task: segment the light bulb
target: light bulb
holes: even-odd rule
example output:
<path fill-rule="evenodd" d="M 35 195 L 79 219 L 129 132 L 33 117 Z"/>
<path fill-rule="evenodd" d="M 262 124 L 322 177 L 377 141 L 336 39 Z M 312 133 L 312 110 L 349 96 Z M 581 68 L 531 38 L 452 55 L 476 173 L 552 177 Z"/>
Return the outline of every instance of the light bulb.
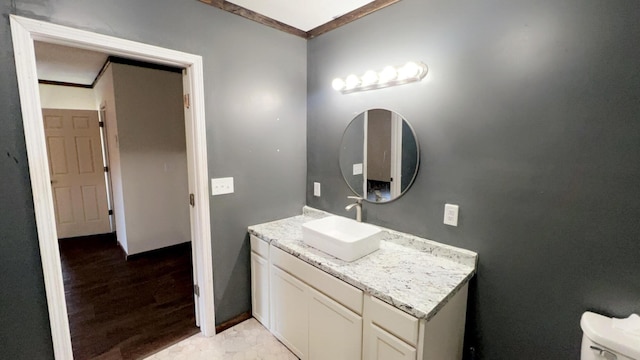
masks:
<path fill-rule="evenodd" d="M 346 85 L 344 80 L 341 79 L 341 78 L 337 78 L 333 80 L 332 85 L 333 89 L 337 90 L 335 91 L 340 91 L 344 89 Z"/>
<path fill-rule="evenodd" d="M 388 82 L 396 80 L 398 74 L 395 68 L 391 66 L 386 66 L 380 74 L 379 77 L 379 81 L 381 84 L 388 83 Z"/>
<path fill-rule="evenodd" d="M 350 74 L 346 79 L 346 86 L 345 88 L 346 90 L 350 90 L 355 88 L 360 84 L 360 80 L 356 75 Z"/>
<path fill-rule="evenodd" d="M 399 70 L 399 74 L 398 76 L 399 80 L 404 80 L 412 78 L 416 78 L 420 73 L 421 71 L 421 67 L 414 62 L 408 62 Z"/>
<path fill-rule="evenodd" d="M 378 76 L 376 72 L 372 70 L 368 70 L 362 77 L 362 86 L 370 86 L 376 84 L 378 81 Z"/>

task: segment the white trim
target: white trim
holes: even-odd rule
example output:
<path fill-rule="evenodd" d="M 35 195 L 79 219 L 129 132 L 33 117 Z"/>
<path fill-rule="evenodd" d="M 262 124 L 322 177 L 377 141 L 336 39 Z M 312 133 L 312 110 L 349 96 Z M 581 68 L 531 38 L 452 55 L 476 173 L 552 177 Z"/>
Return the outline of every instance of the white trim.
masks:
<path fill-rule="evenodd" d="M 403 120 L 400 115 L 390 110 L 391 116 L 391 176 L 393 179 L 390 184 L 390 199 L 394 199 L 400 196 L 402 192 L 401 188 L 402 176 L 402 124 Z"/>
<path fill-rule="evenodd" d="M 215 332 L 215 321 L 211 239 L 208 192 L 208 180 L 204 102 L 203 67 L 200 56 L 167 49 L 17 16 L 10 14 L 10 19 L 23 121 L 33 196 L 37 230 L 41 254 L 55 359 L 73 359 L 57 239 L 43 124 L 37 78 L 34 40 L 103 52 L 149 62 L 188 68 L 191 84 L 190 91 L 192 111 L 192 118 L 185 121 L 192 121 L 192 131 L 186 135 L 192 138 L 191 145 L 187 150 L 194 157 L 194 168 L 188 170 L 195 176 L 196 218 L 196 232 L 192 237 L 197 256 L 198 281 L 200 288 L 200 327 L 205 336 L 213 336 Z"/>
<path fill-rule="evenodd" d="M 30 33 L 11 17 L 12 38 L 14 49 L 25 135 L 36 221 L 47 298 L 55 359 L 72 359 L 72 351 L 66 307 L 57 239 L 53 204 L 45 143 L 44 128 L 41 118 L 41 108 L 38 90 L 34 48 Z"/>
<path fill-rule="evenodd" d="M 365 110 L 363 118 L 363 178 L 363 187 L 362 194 L 364 199 L 368 199 L 368 170 L 367 172 L 368 166 L 368 111 Z"/>

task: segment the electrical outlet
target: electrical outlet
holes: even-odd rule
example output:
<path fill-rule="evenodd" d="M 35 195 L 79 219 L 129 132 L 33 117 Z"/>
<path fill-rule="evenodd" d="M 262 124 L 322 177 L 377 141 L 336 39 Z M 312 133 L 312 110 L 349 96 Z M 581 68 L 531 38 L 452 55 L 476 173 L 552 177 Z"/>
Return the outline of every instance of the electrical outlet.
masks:
<path fill-rule="evenodd" d="M 224 178 L 211 178 L 211 191 L 213 196 L 234 193 L 234 186 L 233 177 L 228 177 Z"/>
<path fill-rule="evenodd" d="M 445 204 L 444 215 L 444 224 L 457 227 L 458 223 L 458 219 L 459 207 L 458 205 L 449 204 Z"/>
<path fill-rule="evenodd" d="M 319 197 L 321 196 L 321 184 L 318 182 L 314 182 L 314 196 Z"/>

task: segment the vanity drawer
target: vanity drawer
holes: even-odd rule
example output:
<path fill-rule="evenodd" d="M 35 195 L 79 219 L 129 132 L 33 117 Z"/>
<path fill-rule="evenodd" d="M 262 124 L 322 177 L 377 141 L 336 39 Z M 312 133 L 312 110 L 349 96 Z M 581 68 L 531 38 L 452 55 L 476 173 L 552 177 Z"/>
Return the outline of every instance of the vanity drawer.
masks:
<path fill-rule="evenodd" d="M 267 259 L 269 258 L 269 243 L 253 235 L 250 235 L 251 250 L 261 256 Z"/>
<path fill-rule="evenodd" d="M 362 315 L 363 305 L 363 292 L 360 290 L 338 279 L 275 247 L 271 246 L 271 260 L 272 264 L 296 277 L 359 315 Z"/>
<path fill-rule="evenodd" d="M 366 318 L 381 328 L 410 344 L 415 347 L 418 341 L 419 321 L 418 319 L 374 297 L 367 295 L 364 300 L 364 309 Z"/>

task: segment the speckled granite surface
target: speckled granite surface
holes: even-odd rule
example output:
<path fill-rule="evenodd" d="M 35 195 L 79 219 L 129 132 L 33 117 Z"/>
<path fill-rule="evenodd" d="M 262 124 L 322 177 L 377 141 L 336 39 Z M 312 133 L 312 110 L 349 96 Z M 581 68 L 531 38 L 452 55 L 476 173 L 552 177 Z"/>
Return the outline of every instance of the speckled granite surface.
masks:
<path fill-rule="evenodd" d="M 331 215 L 321 211 L 305 207 L 302 215 L 248 227 L 249 232 L 290 254 L 420 319 L 430 319 L 464 286 L 475 273 L 477 261 L 477 254 L 470 251 L 441 244 L 414 236 L 382 228 L 385 233 L 379 250 L 352 262 L 345 262 L 311 247 L 302 242 L 302 224 L 309 221 Z"/>

